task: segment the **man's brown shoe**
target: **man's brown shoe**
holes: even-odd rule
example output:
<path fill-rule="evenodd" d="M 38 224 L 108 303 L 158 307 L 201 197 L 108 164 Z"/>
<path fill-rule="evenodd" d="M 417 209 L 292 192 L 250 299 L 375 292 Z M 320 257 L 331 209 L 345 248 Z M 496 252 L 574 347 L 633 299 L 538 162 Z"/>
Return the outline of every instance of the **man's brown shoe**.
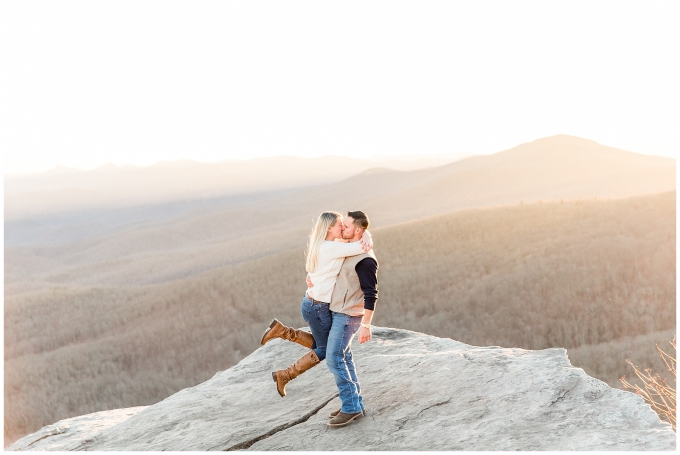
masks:
<path fill-rule="evenodd" d="M 277 390 L 282 398 L 286 395 L 285 388 L 286 384 L 298 376 L 319 363 L 319 359 L 314 350 L 311 350 L 287 368 L 283 370 L 278 370 L 272 373 L 273 380 L 277 385 Z"/>
<path fill-rule="evenodd" d="M 328 423 L 327 425 L 332 426 L 342 426 L 346 425 L 351 422 L 362 417 L 363 417 L 363 411 L 353 414 L 347 414 L 340 412 L 332 419 Z"/>
<path fill-rule="evenodd" d="M 315 339 L 311 333 L 285 326 L 276 319 L 274 319 L 264 333 L 261 340 L 261 344 L 263 345 L 273 338 L 282 338 L 299 344 L 310 349 L 312 348 Z"/>
<path fill-rule="evenodd" d="M 338 415 L 341 411 L 341 409 L 337 409 L 339 410 L 334 411 L 329 414 L 329 418 L 332 418 Z M 363 416 L 365 416 L 365 410 L 360 411 L 362 412 Z"/>

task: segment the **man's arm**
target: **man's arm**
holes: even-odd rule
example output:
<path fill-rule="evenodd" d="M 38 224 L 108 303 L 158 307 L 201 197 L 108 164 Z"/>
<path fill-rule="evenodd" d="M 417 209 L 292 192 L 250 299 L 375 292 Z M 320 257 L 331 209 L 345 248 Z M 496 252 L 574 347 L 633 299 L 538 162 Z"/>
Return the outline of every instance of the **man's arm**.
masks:
<path fill-rule="evenodd" d="M 361 288 L 364 294 L 364 305 L 365 313 L 362 319 L 362 324 L 370 324 L 372 319 L 375 308 L 375 304 L 378 298 L 378 292 L 377 271 L 378 267 L 377 262 L 372 258 L 368 257 L 361 260 L 355 267 L 360 283 Z M 359 343 L 362 344 L 371 339 L 371 328 L 360 327 L 358 337 Z"/>

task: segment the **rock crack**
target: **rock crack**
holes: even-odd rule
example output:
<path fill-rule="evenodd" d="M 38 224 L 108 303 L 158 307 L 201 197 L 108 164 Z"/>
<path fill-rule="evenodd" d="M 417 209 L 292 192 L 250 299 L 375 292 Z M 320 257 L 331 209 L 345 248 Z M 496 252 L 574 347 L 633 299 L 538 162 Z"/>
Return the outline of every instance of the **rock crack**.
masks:
<path fill-rule="evenodd" d="M 450 403 L 451 399 L 450 397 L 449 399 L 434 404 L 429 406 L 422 409 L 417 413 L 415 417 L 409 418 L 404 419 L 400 421 L 400 423 L 398 427 L 394 432 L 400 431 L 406 424 L 410 421 L 416 420 L 420 415 L 420 414 L 429 409 L 446 404 Z"/>
<path fill-rule="evenodd" d="M 248 448 L 259 441 L 267 438 L 277 433 L 297 425 L 306 421 L 314 415 L 321 409 L 325 407 L 329 402 L 339 396 L 336 394 L 318 406 L 313 409 L 308 413 L 297 419 L 282 425 L 276 427 L 264 434 L 232 446 L 223 450 L 226 451 L 243 450 Z M 216 446 L 208 450 L 214 450 L 219 446 Z"/>
<path fill-rule="evenodd" d="M 27 448 L 40 441 L 47 438 L 52 436 L 56 436 L 64 433 L 69 430 L 67 429 L 69 428 L 58 428 L 47 434 L 37 439 L 26 446 Z"/>

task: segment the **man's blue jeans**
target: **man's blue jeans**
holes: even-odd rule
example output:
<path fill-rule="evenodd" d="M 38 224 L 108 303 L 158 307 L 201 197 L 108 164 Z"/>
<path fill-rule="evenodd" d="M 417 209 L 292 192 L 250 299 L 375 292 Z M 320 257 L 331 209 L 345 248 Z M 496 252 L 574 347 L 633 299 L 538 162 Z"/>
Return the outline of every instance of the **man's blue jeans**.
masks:
<path fill-rule="evenodd" d="M 364 407 L 360 386 L 357 378 L 351 350 L 351 342 L 360 325 L 363 316 L 351 316 L 341 313 L 332 312 L 332 324 L 328 338 L 327 347 L 327 366 L 334 376 L 342 404 L 341 411 L 346 414 L 354 414 L 362 411 Z"/>
<path fill-rule="evenodd" d="M 358 331 L 362 318 L 361 316 L 350 316 L 340 313 L 330 312 L 328 304 L 311 302 L 305 294 L 301 304 L 301 311 L 303 319 L 307 322 L 314 337 L 315 341 L 312 347 L 320 361 L 326 359 L 329 370 L 333 373 L 339 393 L 342 404 L 341 412 L 348 414 L 355 414 L 364 409 L 360 386 L 357 378 L 350 345 L 354 334 Z"/>

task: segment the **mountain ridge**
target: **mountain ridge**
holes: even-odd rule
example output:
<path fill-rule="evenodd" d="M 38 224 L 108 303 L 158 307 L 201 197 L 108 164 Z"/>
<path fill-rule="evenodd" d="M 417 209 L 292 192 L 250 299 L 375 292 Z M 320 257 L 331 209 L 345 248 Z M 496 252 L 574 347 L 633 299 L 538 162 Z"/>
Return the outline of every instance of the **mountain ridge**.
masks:
<path fill-rule="evenodd" d="M 549 171 L 557 176 L 565 174 L 564 165 L 576 166 L 572 171 L 594 178 L 603 173 L 603 166 L 608 168 L 608 172 L 630 172 L 615 182 L 618 186 L 622 178 L 637 180 L 635 172 L 641 169 L 654 170 L 654 178 L 663 182 L 646 184 L 648 193 L 664 191 L 674 187 L 675 159 L 651 156 L 605 146 L 589 140 L 567 135 L 558 135 L 532 141 L 494 154 L 478 155 L 420 169 L 412 169 L 415 165 L 409 161 L 387 160 L 388 166 L 376 161 L 331 156 L 316 158 L 280 157 L 258 158 L 241 162 L 205 163 L 192 162 L 192 166 L 173 165 L 167 166 L 157 165 L 145 168 L 109 170 L 79 174 L 82 182 L 77 184 L 68 179 L 76 178 L 70 173 L 59 173 L 50 177 L 31 176 L 23 180 L 13 178 L 5 182 L 5 219 L 19 219 L 62 211 L 91 209 L 98 205 L 109 207 L 131 207 L 142 204 L 157 204 L 178 201 L 209 199 L 244 193 L 299 187 L 325 186 L 354 181 L 390 172 L 376 170 L 382 168 L 400 171 L 399 177 L 408 188 L 436 181 L 440 178 L 446 179 L 491 166 L 508 171 L 519 168 L 541 174 Z M 377 192 L 385 194 L 400 188 L 396 181 Z M 134 179 L 125 183 L 117 181 L 115 175 L 123 173 Z M 54 186 L 49 179 L 63 182 Z M 246 174 L 260 177 L 244 178 Z M 362 174 L 373 168 L 372 174 Z M 581 160 L 580 164 L 573 162 L 575 158 Z M 115 189 L 117 194 L 113 196 L 109 193 Z M 671 173 L 674 184 L 669 183 Z M 405 166 L 399 170 L 394 166 Z"/>

